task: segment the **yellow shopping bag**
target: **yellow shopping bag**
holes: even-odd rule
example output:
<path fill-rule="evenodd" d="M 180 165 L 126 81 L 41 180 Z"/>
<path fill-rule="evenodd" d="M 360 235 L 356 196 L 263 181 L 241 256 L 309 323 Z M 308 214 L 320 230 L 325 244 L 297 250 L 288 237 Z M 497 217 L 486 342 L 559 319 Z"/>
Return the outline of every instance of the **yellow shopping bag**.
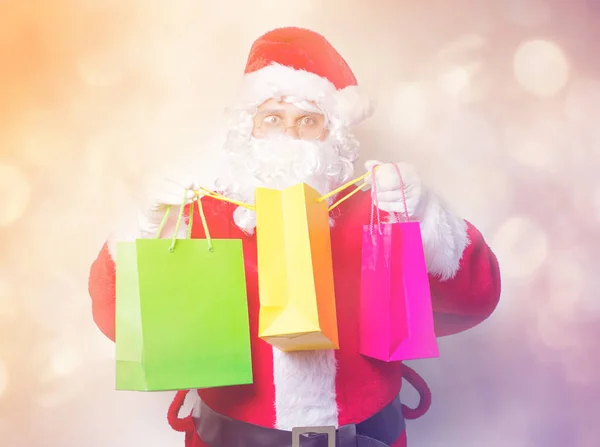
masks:
<path fill-rule="evenodd" d="M 339 349 L 329 222 L 327 202 L 320 199 L 319 193 L 306 184 L 299 184 L 284 190 L 258 188 L 256 192 L 255 205 L 257 224 L 258 274 L 260 302 L 259 325 L 259 337 L 283 351 Z"/>

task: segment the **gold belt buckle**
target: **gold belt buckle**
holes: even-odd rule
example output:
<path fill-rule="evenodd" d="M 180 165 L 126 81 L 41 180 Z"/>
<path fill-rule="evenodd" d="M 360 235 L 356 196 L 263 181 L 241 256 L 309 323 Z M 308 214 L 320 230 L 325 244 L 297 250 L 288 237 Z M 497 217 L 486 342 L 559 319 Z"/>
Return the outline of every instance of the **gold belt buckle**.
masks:
<path fill-rule="evenodd" d="M 296 427 L 292 429 L 292 447 L 300 447 L 300 436 L 304 434 L 309 434 L 313 433 L 318 434 L 326 434 L 328 439 L 328 447 L 335 447 L 336 443 L 336 427 L 332 426 L 322 426 L 320 427 Z"/>

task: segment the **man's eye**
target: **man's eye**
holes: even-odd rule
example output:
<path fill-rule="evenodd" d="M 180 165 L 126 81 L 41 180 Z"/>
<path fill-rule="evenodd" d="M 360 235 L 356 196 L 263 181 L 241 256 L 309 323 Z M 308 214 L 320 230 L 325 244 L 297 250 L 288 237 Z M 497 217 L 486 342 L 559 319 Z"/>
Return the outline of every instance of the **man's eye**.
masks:
<path fill-rule="evenodd" d="M 300 121 L 300 123 L 299 124 L 303 126 L 312 126 L 316 124 L 316 120 L 314 118 L 310 117 L 303 117 Z"/>
<path fill-rule="evenodd" d="M 265 124 L 274 125 L 279 124 L 281 120 L 278 116 L 272 115 L 270 115 L 266 117 L 265 118 L 263 121 Z"/>

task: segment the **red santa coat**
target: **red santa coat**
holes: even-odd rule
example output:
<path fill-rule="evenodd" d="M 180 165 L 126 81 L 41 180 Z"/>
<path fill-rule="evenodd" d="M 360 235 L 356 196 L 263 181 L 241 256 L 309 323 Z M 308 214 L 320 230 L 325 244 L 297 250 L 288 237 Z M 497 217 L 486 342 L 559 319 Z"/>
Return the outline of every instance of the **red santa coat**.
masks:
<path fill-rule="evenodd" d="M 258 338 L 258 323 L 259 307 L 256 238 L 244 233 L 233 223 L 232 214 L 235 206 L 208 198 L 202 200 L 212 238 L 234 238 L 243 240 L 249 311 L 254 382 L 249 385 L 198 390 L 199 397 L 214 410 L 232 418 L 263 426 L 290 430 L 293 426 L 342 425 L 361 422 L 379 411 L 400 393 L 403 375 L 402 364 L 381 362 L 360 355 L 357 329 L 360 289 L 362 225 L 369 223 L 371 202 L 369 194 L 360 193 L 345 202 L 334 212 L 335 224 L 331 230 L 331 236 L 340 350 L 288 354 L 280 352 Z M 431 199 L 421 222 L 431 286 L 436 334 L 443 336 L 466 330 L 480 323 L 492 313 L 498 302 L 500 293 L 500 280 L 498 263 L 479 231 L 468 222 L 459 221 L 435 199 Z M 114 341 L 115 329 L 115 265 L 107 243 L 91 267 L 89 286 L 95 322 L 104 334 Z M 186 446 L 200 447 L 204 445 L 190 429 L 186 436 Z M 194 220 L 192 237 L 201 239 L 204 235 L 199 218 Z M 393 447 L 406 446 L 406 438 L 403 434 Z M 464 241 L 463 246 L 455 245 L 457 240 Z"/>

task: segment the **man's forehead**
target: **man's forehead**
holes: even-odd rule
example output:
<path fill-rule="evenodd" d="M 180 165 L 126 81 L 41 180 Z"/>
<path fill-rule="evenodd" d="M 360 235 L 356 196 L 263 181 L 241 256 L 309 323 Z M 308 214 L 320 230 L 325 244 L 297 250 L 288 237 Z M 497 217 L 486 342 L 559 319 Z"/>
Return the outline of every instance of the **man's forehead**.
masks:
<path fill-rule="evenodd" d="M 307 113 L 308 112 L 296 106 L 293 102 L 288 99 L 284 98 L 273 98 L 266 101 L 258 107 L 258 111 L 261 113 L 293 112 Z M 307 101 L 305 102 L 315 107 L 316 107 L 313 101 Z M 321 113 L 315 112 L 311 112 L 315 114 L 319 114 Z"/>

